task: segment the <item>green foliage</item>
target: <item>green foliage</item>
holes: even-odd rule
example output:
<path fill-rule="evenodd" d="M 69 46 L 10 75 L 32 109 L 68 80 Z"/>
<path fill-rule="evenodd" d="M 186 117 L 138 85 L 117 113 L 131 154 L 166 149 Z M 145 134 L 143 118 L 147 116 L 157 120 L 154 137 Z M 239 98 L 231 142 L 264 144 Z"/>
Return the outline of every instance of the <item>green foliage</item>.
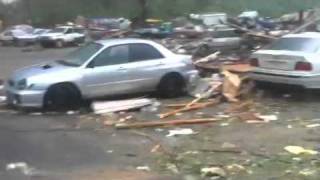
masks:
<path fill-rule="evenodd" d="M 72 20 L 78 15 L 81 15 L 89 17 L 99 17 L 101 16 L 116 17 L 120 16 L 130 18 L 136 17 L 140 15 L 142 11 L 137 0 L 55 0 L 17 0 L 14 5 L 10 5 L 11 10 L 11 14 L 6 16 L 12 19 L 22 19 L 26 20 L 29 15 L 35 24 L 50 24 L 61 23 Z M 320 5 L 320 0 L 148 0 L 147 4 L 149 17 L 168 19 L 173 17 L 186 15 L 191 13 L 208 12 L 225 12 L 232 15 L 236 15 L 245 10 L 257 10 L 264 16 L 278 17 L 282 14 L 312 8 Z M 4 4 L 0 4 L 0 14 L 6 14 L 3 9 Z M 30 7 L 31 14 L 27 12 L 26 3 L 30 3 Z M 13 12 L 15 17 L 11 17 Z"/>

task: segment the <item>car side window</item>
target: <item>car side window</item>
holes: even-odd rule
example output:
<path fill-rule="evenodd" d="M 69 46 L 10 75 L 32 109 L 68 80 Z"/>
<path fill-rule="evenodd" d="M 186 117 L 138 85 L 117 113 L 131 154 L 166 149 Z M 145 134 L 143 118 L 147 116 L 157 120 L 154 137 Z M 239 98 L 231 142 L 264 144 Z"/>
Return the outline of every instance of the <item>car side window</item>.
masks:
<path fill-rule="evenodd" d="M 68 29 L 67 30 L 65 34 L 69 34 L 73 32 L 74 31 L 70 28 Z"/>
<path fill-rule="evenodd" d="M 150 45 L 146 44 L 131 44 L 129 45 L 130 49 L 130 62 L 135 62 L 148 60 L 161 59 L 165 57 L 157 50 L 157 49 Z"/>
<path fill-rule="evenodd" d="M 95 67 L 99 67 L 104 66 L 121 64 L 128 63 L 129 61 L 129 49 L 128 45 L 118 45 L 120 46 L 116 46 L 110 47 L 103 51 L 93 60 L 94 64 Z"/>

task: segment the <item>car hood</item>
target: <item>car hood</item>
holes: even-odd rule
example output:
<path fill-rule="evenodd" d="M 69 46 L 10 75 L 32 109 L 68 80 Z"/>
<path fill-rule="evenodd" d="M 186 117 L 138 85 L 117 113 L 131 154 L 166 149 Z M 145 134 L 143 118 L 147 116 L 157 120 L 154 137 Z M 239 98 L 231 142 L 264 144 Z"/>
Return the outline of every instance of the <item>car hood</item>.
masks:
<path fill-rule="evenodd" d="M 27 67 L 18 70 L 14 72 L 10 79 L 15 81 L 23 79 L 37 78 L 52 77 L 56 77 L 65 73 L 71 72 L 78 68 L 69 66 L 65 66 L 60 64 L 56 62 L 47 62 L 49 63 L 44 63 Z"/>

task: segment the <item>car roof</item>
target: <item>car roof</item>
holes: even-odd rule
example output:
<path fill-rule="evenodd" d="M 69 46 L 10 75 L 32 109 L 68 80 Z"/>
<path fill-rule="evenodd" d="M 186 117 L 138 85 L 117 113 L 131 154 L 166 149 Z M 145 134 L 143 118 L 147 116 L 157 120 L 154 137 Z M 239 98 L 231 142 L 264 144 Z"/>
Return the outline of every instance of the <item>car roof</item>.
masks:
<path fill-rule="evenodd" d="M 119 39 L 114 39 L 102 40 L 96 41 L 96 42 L 105 46 L 112 46 L 120 44 L 128 44 L 139 43 L 152 44 L 155 42 L 148 40 L 133 38 L 125 38 L 121 39 L 121 38 Z"/>
<path fill-rule="evenodd" d="M 316 32 L 303 32 L 305 33 L 295 34 L 290 34 L 282 37 L 287 38 L 320 38 L 320 33 Z"/>

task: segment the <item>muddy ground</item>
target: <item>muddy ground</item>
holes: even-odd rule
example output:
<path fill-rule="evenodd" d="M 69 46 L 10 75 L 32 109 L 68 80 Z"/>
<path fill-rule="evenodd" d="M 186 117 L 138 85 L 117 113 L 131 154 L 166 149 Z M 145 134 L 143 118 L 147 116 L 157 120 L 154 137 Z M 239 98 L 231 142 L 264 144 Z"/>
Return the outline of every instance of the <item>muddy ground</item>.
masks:
<path fill-rule="evenodd" d="M 307 149 L 320 150 L 319 126 L 320 120 L 318 108 L 320 104 L 320 93 L 290 88 L 278 88 L 278 86 L 271 86 L 258 90 L 247 98 L 254 102 L 240 112 L 251 112 L 278 116 L 277 120 L 266 123 L 248 123 L 225 111 L 233 105 L 226 102 L 197 111 L 180 114 L 166 119 L 214 118 L 222 120 L 216 123 L 200 125 L 130 130 L 117 130 L 111 126 L 103 125 L 105 121 L 118 120 L 132 115 L 130 121 L 153 121 L 158 119 L 158 114 L 169 110 L 163 105 L 191 101 L 191 97 L 184 97 L 168 100 L 160 99 L 161 105 L 157 111 L 144 110 L 104 116 L 97 116 L 85 110 L 79 112 L 57 113 L 21 112 L 2 106 L 0 113 L 0 147 L 0 179 L 100 179 L 122 179 L 126 180 L 147 179 L 183 179 L 187 180 L 214 179 L 219 177 L 205 177 L 201 175 L 201 168 L 217 167 L 225 173 L 223 179 L 248 180 L 268 180 L 279 179 L 283 180 L 318 179 L 319 175 L 320 159 L 319 155 L 294 155 L 283 150 L 287 145 L 301 146 Z M 0 76 L 6 78 L 14 69 L 24 66 L 57 58 L 73 49 L 54 49 L 39 51 L 25 52 L 17 48 L 6 48 L 0 47 Z M 177 128 L 191 128 L 196 134 L 167 137 L 168 131 Z M 7 164 L 15 162 L 26 162 L 33 171 L 13 170 L 6 169 Z"/>

